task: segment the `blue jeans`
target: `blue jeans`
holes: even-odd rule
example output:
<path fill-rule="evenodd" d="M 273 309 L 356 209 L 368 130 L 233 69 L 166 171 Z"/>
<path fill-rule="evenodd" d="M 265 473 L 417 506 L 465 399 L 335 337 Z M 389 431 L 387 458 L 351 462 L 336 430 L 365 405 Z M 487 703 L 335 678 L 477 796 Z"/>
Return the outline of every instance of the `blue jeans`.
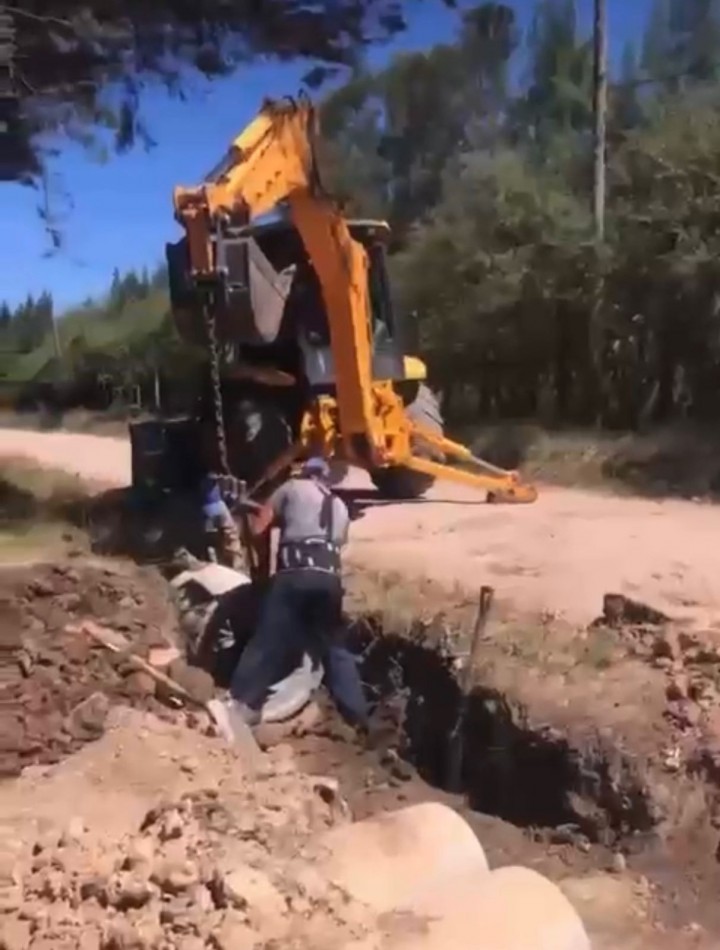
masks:
<path fill-rule="evenodd" d="M 326 684 L 342 716 L 354 725 L 368 726 L 368 709 L 355 658 L 345 645 L 342 618 L 342 583 L 339 576 L 317 570 L 279 571 L 272 580 L 257 628 L 244 650 L 233 675 L 230 690 L 232 697 L 257 713 L 267 698 L 270 687 L 289 673 L 305 652 L 324 666 Z"/>

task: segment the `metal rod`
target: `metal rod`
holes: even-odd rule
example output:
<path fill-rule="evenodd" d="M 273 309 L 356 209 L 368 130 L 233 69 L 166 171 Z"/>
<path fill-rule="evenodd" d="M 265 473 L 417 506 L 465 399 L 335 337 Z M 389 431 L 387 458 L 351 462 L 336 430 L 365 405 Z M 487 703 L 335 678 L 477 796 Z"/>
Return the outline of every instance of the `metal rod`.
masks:
<path fill-rule="evenodd" d="M 469 653 L 460 675 L 460 697 L 455 724 L 449 738 L 449 750 L 446 783 L 450 790 L 462 791 L 462 773 L 464 757 L 464 741 L 465 725 L 469 709 L 470 698 L 478 665 L 480 646 L 486 638 L 486 630 L 494 596 L 494 588 L 484 585 L 480 590 L 477 615 L 472 634 Z"/>

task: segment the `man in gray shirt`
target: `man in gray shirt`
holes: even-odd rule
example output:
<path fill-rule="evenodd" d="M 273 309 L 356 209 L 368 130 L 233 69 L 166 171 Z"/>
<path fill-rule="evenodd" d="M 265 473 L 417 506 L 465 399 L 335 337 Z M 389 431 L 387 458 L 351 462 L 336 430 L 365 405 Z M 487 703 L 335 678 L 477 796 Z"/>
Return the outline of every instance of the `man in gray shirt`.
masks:
<path fill-rule="evenodd" d="M 231 683 L 230 691 L 235 712 L 251 725 L 259 721 L 261 709 L 271 686 L 289 672 L 288 667 L 306 651 L 323 663 L 327 686 L 342 715 L 351 724 L 366 730 L 368 726 L 368 711 L 355 659 L 344 643 L 342 609 L 341 548 L 346 544 L 350 518 L 346 504 L 329 489 L 329 467 L 323 459 L 313 458 L 304 463 L 300 476 L 289 480 L 276 491 L 259 513 L 250 519 L 254 535 L 261 535 L 275 525 L 280 531 L 277 569 L 268 591 L 258 627 L 242 654 Z"/>

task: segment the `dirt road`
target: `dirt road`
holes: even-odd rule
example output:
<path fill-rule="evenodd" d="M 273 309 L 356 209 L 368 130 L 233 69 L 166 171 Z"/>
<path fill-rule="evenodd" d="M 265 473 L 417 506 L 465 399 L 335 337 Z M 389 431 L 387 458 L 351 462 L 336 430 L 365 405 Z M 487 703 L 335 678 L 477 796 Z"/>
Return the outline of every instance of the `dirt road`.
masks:
<path fill-rule="evenodd" d="M 549 611 L 583 624 L 598 615 L 605 592 L 620 592 L 700 624 L 712 626 L 720 607 L 720 507 L 674 500 L 656 501 L 547 487 L 533 506 L 487 506 L 471 493 L 450 485 L 436 485 L 427 500 L 403 505 L 378 502 L 364 473 L 356 473 L 347 481 L 350 494 L 357 503 L 358 515 L 352 534 L 350 559 L 372 568 L 395 570 L 411 576 L 430 576 L 443 583 L 467 585 L 493 584 L 500 596 L 520 610 Z M 0 430 L 0 456 L 27 456 L 39 463 L 112 485 L 126 485 L 130 476 L 130 449 L 125 440 L 87 435 Z"/>

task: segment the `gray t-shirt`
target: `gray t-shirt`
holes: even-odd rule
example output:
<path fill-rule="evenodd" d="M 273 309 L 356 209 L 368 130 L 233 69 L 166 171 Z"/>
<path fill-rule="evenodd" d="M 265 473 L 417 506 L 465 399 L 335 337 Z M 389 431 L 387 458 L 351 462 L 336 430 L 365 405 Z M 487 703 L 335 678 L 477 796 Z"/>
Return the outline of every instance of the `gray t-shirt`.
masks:
<path fill-rule="evenodd" d="M 323 503 L 329 491 L 310 478 L 292 478 L 277 489 L 268 501 L 274 513 L 274 522 L 280 530 L 280 543 L 314 540 L 326 540 L 328 536 L 327 528 L 322 522 Z M 350 518 L 347 507 L 339 497 L 332 495 L 332 534 L 330 539 L 338 546 L 343 546 L 347 541 Z"/>

